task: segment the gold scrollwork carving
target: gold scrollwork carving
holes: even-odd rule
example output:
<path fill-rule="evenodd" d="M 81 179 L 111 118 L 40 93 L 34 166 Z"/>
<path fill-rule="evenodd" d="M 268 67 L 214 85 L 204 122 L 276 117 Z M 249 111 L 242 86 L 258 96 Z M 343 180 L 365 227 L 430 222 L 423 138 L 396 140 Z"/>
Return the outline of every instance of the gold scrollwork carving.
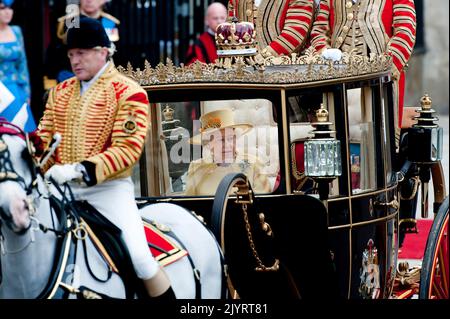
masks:
<path fill-rule="evenodd" d="M 248 65 L 236 57 L 236 63 L 205 64 L 198 61 L 188 66 L 183 65 L 177 66 L 168 58 L 165 64 L 161 63 L 153 68 L 147 60 L 143 71 L 139 68 L 135 69 L 129 63 L 126 68 L 118 67 L 120 72 L 138 82 L 143 86 L 148 86 L 169 84 L 237 82 L 243 82 L 257 84 L 279 84 L 300 83 L 352 77 L 376 73 L 389 72 L 392 68 L 392 57 L 388 55 L 371 55 L 370 57 L 357 55 L 354 51 L 344 53 L 341 61 L 333 62 L 325 59 L 312 48 L 310 48 L 302 55 L 293 54 L 289 56 L 269 56 L 264 58 L 261 64 Z"/>

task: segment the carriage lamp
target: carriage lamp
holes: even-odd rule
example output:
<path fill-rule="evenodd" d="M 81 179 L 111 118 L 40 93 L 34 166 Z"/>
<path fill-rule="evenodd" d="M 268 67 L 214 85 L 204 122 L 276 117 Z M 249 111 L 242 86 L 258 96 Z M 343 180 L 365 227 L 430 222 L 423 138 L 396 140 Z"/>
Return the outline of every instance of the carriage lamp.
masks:
<path fill-rule="evenodd" d="M 413 117 L 418 122 L 408 129 L 408 152 L 407 154 L 408 160 L 418 165 L 419 169 L 419 177 L 421 181 L 421 190 L 422 194 L 421 213 L 423 218 L 428 218 L 428 186 L 431 175 L 431 164 L 438 162 L 442 159 L 443 138 L 443 129 L 437 124 L 438 118 L 434 116 L 435 110 L 432 109 L 432 100 L 427 93 L 421 99 L 421 107 L 415 111 L 420 115 Z"/>
<path fill-rule="evenodd" d="M 421 99 L 421 108 L 415 111 L 420 114 L 413 118 L 418 121 L 408 131 L 408 159 L 412 162 L 418 164 L 432 164 L 441 160 L 442 156 L 443 130 L 437 123 L 438 118 L 434 116 L 435 110 L 432 109 L 432 100 L 427 93 Z"/>
<path fill-rule="evenodd" d="M 315 128 L 311 133 L 315 135 L 304 143 L 305 151 L 305 156 L 304 160 L 305 164 L 305 175 L 313 179 L 318 185 L 320 199 L 324 201 L 328 200 L 329 190 L 329 183 L 342 174 L 340 142 L 330 135 L 336 133 L 329 128 L 334 123 L 328 122 L 328 112 L 324 107 L 322 103 L 320 109 L 316 111 L 317 122 L 310 124 Z"/>
<path fill-rule="evenodd" d="M 175 113 L 174 109 L 169 106 L 169 104 L 168 103 L 162 111 L 164 119 L 161 123 L 163 131 L 163 133 L 166 138 L 170 136 L 172 131 L 173 131 L 178 128 L 179 128 L 180 120 L 174 118 L 174 113 Z"/>

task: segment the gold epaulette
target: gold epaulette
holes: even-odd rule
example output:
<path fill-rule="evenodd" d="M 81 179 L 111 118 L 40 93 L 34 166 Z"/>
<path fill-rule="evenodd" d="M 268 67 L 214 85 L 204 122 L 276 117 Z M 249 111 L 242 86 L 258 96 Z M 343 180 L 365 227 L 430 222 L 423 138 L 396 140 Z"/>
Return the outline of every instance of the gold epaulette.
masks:
<path fill-rule="evenodd" d="M 58 38 L 62 40 L 64 40 L 65 36 L 65 32 L 64 27 L 66 19 L 66 18 L 70 18 L 74 15 L 66 15 L 57 19 L 57 29 L 56 33 Z"/>
<path fill-rule="evenodd" d="M 71 14 L 67 14 L 58 18 L 57 20 L 60 24 L 60 22 L 64 22 L 66 19 L 70 19 L 75 17 L 79 15 L 78 13 L 69 13 Z"/>
<path fill-rule="evenodd" d="M 78 14 L 80 13 L 72 13 L 65 15 L 57 19 L 58 24 L 57 25 L 57 37 L 62 40 L 65 41 L 66 30 L 65 29 L 65 22 L 70 19 L 72 19 L 80 15 Z"/>
<path fill-rule="evenodd" d="M 57 84 L 57 83 L 56 79 L 51 79 L 46 76 L 43 77 L 44 89 L 47 90 L 48 90 L 56 86 Z"/>
<path fill-rule="evenodd" d="M 113 16 L 107 13 L 102 11 L 100 14 L 101 16 L 106 18 L 112 21 L 116 24 L 118 25 L 120 24 L 120 20 L 119 20 Z"/>

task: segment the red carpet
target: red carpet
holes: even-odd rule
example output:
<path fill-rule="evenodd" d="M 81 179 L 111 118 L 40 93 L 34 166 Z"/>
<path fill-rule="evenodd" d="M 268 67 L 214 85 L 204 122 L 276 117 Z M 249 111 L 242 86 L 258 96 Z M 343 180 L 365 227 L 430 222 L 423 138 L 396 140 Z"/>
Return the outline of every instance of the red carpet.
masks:
<path fill-rule="evenodd" d="M 403 245 L 401 251 L 398 255 L 398 258 L 403 259 L 422 259 L 424 255 L 424 252 L 429 232 L 432 225 L 433 219 L 418 219 L 417 224 L 418 234 L 410 233 L 412 234 L 406 234 Z"/>

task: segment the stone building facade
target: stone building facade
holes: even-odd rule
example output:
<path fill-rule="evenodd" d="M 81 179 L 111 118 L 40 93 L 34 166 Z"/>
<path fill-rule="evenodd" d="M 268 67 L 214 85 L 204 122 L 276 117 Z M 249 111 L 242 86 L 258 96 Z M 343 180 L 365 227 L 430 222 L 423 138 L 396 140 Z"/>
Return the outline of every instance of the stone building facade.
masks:
<path fill-rule="evenodd" d="M 423 17 L 424 47 L 417 47 L 409 63 L 409 67 L 407 71 L 407 82 L 405 96 L 405 106 L 418 106 L 420 97 L 425 93 L 429 93 L 432 98 L 434 107 L 441 115 L 449 115 L 449 9 L 449 0 L 423 0 Z"/>

